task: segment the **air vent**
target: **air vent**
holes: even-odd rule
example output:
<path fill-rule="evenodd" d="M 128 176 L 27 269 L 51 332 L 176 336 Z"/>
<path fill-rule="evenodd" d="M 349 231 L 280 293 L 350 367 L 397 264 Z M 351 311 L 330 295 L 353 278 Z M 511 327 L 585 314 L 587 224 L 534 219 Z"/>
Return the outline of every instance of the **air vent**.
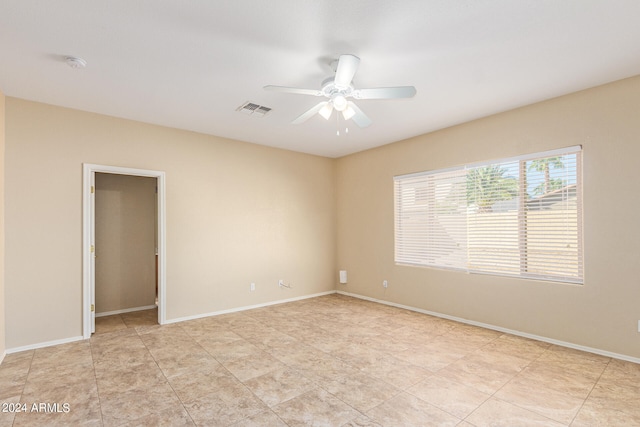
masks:
<path fill-rule="evenodd" d="M 258 117 L 262 117 L 271 111 L 271 108 L 262 106 L 251 102 L 247 102 L 242 105 L 235 110 L 248 115 L 253 115 Z"/>

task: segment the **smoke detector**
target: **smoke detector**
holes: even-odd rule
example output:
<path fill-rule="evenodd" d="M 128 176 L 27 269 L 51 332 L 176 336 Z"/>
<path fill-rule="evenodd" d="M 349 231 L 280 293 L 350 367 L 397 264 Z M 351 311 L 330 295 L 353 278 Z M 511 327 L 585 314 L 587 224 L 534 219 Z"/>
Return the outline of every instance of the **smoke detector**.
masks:
<path fill-rule="evenodd" d="M 77 57 L 72 56 L 68 56 L 64 58 L 67 65 L 74 69 L 81 69 L 86 67 L 87 63 L 84 59 Z"/>

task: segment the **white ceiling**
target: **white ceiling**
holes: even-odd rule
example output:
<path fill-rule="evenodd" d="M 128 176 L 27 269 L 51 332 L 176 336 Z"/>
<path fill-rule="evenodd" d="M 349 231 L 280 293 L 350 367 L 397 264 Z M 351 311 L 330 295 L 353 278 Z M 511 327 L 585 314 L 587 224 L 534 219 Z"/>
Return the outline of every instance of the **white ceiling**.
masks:
<path fill-rule="evenodd" d="M 1 0 L 0 5 L 0 90 L 10 96 L 329 157 L 342 156 L 582 89 L 640 74 L 640 0 L 277 0 Z M 343 53 L 355 54 L 362 59 L 353 83 L 356 88 L 413 85 L 418 91 L 413 99 L 356 101 L 374 123 L 361 130 L 352 123 L 317 117 L 297 126 L 289 123 L 320 100 L 316 97 L 263 91 L 265 84 L 319 89 L 322 81 L 333 74 L 329 63 Z M 274 109 L 262 119 L 235 111 L 246 100 Z M 63 60 L 70 55 L 82 57 L 89 63 L 85 69 L 70 69 Z"/>

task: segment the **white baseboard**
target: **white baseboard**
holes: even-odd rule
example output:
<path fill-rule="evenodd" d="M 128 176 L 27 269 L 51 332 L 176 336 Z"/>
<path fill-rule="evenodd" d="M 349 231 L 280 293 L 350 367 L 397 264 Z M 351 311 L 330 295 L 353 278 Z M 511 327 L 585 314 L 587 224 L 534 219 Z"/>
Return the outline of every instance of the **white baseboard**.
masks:
<path fill-rule="evenodd" d="M 177 323 L 185 321 L 232 313 L 239 312 L 259 308 L 291 302 L 328 295 L 336 293 L 337 292 L 334 290 L 329 291 L 292 298 L 247 306 L 207 313 L 184 317 L 166 320 L 165 324 Z"/>
<path fill-rule="evenodd" d="M 157 308 L 157 305 L 153 305 L 130 308 L 125 309 L 106 312 L 98 313 L 95 314 L 95 317 L 103 317 L 113 315 L 126 313 L 146 310 L 153 309 Z"/>
<path fill-rule="evenodd" d="M 52 346 L 74 342 L 84 340 L 83 336 L 76 336 L 78 337 L 73 337 L 57 340 L 39 343 L 34 344 L 25 346 L 8 349 L 6 351 L 7 354 L 17 353 L 23 351 L 32 350 Z"/>
<path fill-rule="evenodd" d="M 350 293 L 343 291 L 335 291 L 339 294 L 404 309 L 429 315 L 471 325 L 514 335 L 573 349 L 631 362 L 640 364 L 640 358 L 630 356 L 607 351 L 562 341 L 550 338 L 509 329 L 493 325 L 461 318 L 414 307 L 377 299 L 357 294 Z"/>

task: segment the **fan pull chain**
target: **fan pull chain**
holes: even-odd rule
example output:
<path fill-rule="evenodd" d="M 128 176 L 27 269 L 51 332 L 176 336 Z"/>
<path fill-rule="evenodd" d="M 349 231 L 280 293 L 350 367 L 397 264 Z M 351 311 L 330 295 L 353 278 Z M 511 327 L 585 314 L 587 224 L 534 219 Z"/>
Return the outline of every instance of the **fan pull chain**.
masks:
<path fill-rule="evenodd" d="M 340 114 L 338 113 L 336 113 L 336 136 L 340 136 L 339 126 L 339 118 Z M 343 133 L 348 134 L 349 132 L 349 130 L 347 126 L 346 125 L 346 119 L 345 122 L 345 132 Z"/>

